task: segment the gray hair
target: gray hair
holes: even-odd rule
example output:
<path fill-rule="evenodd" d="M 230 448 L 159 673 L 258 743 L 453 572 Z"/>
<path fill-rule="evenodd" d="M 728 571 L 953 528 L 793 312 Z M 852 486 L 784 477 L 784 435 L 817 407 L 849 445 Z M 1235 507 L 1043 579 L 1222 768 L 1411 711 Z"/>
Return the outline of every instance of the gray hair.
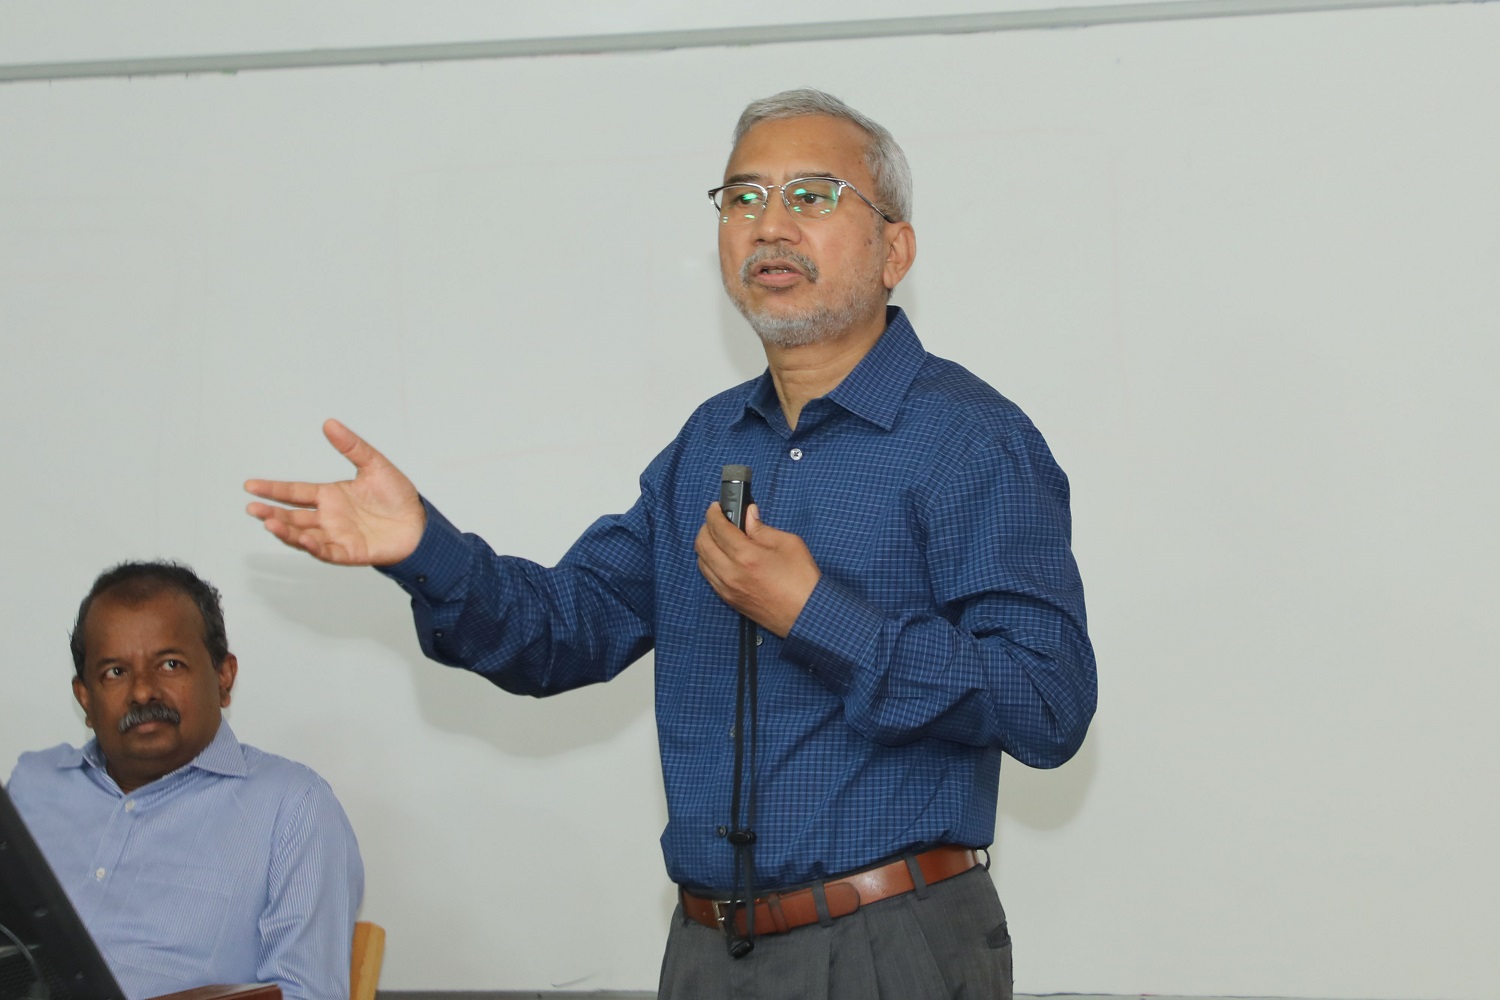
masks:
<path fill-rule="evenodd" d="M 897 221 L 911 221 L 912 181 L 909 166 L 904 153 L 888 130 L 834 96 L 812 88 L 800 88 L 782 92 L 750 103 L 743 111 L 734 130 L 733 141 L 736 146 L 748 131 L 760 122 L 814 115 L 823 115 L 847 121 L 859 127 L 869 138 L 865 153 L 866 165 L 874 181 L 873 199 L 886 215 Z"/>

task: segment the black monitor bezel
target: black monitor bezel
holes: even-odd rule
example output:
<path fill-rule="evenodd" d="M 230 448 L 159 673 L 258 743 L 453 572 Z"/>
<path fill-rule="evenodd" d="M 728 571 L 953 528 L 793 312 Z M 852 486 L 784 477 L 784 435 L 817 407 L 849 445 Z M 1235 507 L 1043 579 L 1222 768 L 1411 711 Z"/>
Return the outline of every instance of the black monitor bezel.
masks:
<path fill-rule="evenodd" d="M 41 945 L 49 970 L 62 981 L 68 1000 L 125 1000 L 125 995 L 4 788 L 0 784 L 0 894 L 14 904 L 13 910 L 27 919 L 25 927 L 10 929 L 24 940 Z"/>

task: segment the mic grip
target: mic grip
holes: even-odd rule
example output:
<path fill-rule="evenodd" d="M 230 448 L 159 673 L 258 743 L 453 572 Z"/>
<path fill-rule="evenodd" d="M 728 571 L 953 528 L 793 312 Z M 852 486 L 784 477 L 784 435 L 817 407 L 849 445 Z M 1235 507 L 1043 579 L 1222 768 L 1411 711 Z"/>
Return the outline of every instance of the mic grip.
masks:
<path fill-rule="evenodd" d="M 751 493 L 751 468 L 743 465 L 724 465 L 722 471 L 720 502 L 721 508 L 728 519 L 738 528 L 743 531 L 745 514 L 752 502 Z"/>

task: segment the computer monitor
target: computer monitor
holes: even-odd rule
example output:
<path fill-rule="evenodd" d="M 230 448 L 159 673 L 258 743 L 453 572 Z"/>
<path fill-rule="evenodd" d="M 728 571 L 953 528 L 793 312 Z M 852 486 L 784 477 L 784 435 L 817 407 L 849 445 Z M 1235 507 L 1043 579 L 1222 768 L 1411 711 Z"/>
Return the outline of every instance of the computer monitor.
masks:
<path fill-rule="evenodd" d="M 0 785 L 0 1000 L 124 1000 L 124 994 L 4 789 Z"/>

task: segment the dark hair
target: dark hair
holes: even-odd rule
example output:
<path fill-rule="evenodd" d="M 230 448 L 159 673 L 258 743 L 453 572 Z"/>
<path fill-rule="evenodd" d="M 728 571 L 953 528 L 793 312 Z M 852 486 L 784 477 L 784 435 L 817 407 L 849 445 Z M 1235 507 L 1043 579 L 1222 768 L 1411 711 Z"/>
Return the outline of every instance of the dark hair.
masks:
<path fill-rule="evenodd" d="M 125 562 L 105 571 L 95 580 L 89 593 L 80 604 L 76 621 L 70 635 L 70 647 L 78 680 L 85 680 L 85 621 L 94 600 L 108 591 L 130 604 L 145 601 L 163 592 L 175 591 L 189 597 L 197 607 L 203 623 L 204 641 L 215 669 L 222 664 L 229 652 L 220 592 L 185 565 L 168 561 Z"/>

